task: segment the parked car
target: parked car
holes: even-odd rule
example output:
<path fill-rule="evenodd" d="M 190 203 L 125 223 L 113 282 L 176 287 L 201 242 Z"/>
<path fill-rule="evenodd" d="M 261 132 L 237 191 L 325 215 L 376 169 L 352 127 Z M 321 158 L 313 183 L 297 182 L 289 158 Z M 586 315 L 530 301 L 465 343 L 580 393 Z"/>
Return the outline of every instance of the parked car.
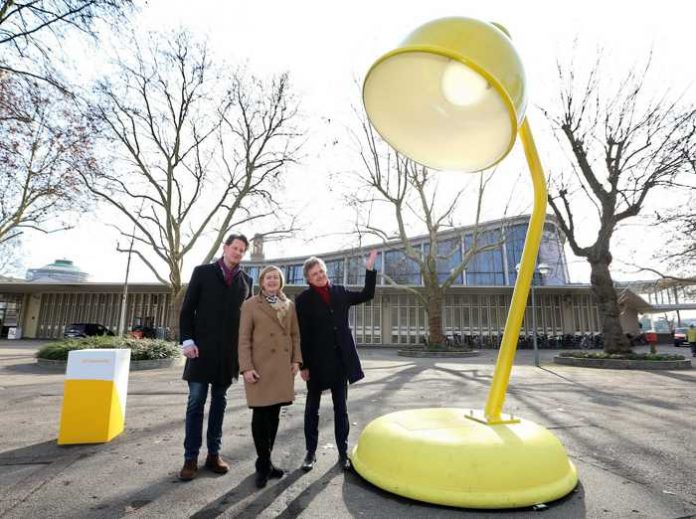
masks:
<path fill-rule="evenodd" d="M 64 335 L 65 338 L 73 338 L 95 336 L 114 336 L 114 333 L 104 326 L 97 323 L 74 323 L 69 325 L 65 328 Z"/>
<path fill-rule="evenodd" d="M 133 338 L 140 339 L 145 338 L 149 339 L 153 339 L 157 337 L 157 331 L 154 325 L 154 318 L 150 316 L 145 317 L 135 317 L 135 324 L 131 330 L 131 335 Z"/>
<path fill-rule="evenodd" d="M 684 327 L 679 327 L 674 329 L 673 336 L 674 346 L 678 347 L 684 345 L 688 345 L 687 338 L 687 334 L 688 328 Z"/>

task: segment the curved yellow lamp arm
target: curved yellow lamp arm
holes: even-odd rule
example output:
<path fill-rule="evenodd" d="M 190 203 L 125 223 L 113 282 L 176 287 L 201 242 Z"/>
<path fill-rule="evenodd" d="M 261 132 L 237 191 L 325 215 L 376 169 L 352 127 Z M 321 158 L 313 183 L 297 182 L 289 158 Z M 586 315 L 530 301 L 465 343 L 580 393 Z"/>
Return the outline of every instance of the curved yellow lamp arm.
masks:
<path fill-rule="evenodd" d="M 544 226 L 547 201 L 547 191 L 545 177 L 527 118 L 525 118 L 519 129 L 519 135 L 522 142 L 532 180 L 534 196 L 534 203 L 522 255 L 519 272 L 516 282 L 491 385 L 485 409 L 485 420 L 490 424 L 506 422 L 501 415 L 521 328 Z"/>

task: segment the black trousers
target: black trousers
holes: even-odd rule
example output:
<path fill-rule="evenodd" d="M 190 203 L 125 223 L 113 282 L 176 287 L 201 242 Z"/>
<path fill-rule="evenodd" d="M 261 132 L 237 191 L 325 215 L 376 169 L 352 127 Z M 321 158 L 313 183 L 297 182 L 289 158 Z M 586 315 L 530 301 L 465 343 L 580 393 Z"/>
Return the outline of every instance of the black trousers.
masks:
<path fill-rule="evenodd" d="M 347 396 L 348 386 L 347 381 L 343 378 L 334 383 L 330 389 L 333 402 L 335 439 L 339 456 L 344 457 L 347 455 L 349 427 L 349 423 L 347 409 Z M 307 392 L 304 421 L 304 428 L 307 452 L 312 453 L 316 452 L 318 441 L 319 412 L 322 390 L 309 387 Z"/>
<path fill-rule="evenodd" d="M 278 428 L 281 403 L 269 406 L 253 408 L 252 417 L 252 434 L 257 454 L 256 470 L 260 472 L 267 472 L 271 470 L 271 455 Z"/>

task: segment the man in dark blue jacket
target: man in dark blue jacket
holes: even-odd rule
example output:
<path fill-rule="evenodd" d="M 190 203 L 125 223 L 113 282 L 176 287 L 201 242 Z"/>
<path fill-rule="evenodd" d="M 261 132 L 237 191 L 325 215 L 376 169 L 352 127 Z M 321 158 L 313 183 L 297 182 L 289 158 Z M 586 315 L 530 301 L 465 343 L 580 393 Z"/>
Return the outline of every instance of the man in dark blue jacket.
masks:
<path fill-rule="evenodd" d="M 349 426 L 347 410 L 347 385 L 356 382 L 364 377 L 353 336 L 347 320 L 350 306 L 366 302 L 374 297 L 376 282 L 376 272 L 374 266 L 378 251 L 372 251 L 366 262 L 366 272 L 364 288 L 360 292 L 347 290 L 344 286 L 330 284 L 326 272 L 326 266 L 320 258 L 312 257 L 305 261 L 303 268 L 305 278 L 311 286 L 296 297 L 296 308 L 300 329 L 300 337 L 303 362 L 301 376 L 307 383 L 307 395 L 305 408 L 304 427 L 307 452 L 302 467 L 306 471 L 312 470 L 316 459 L 315 455 L 318 443 L 319 408 L 322 390 L 331 390 L 334 412 L 335 437 L 341 466 L 345 469 L 350 469 L 350 462 L 347 455 Z"/>
<path fill-rule="evenodd" d="M 183 379 L 188 382 L 189 392 L 186 414 L 184 450 L 184 465 L 179 474 L 180 480 L 189 481 L 196 476 L 198 468 L 197 461 L 201 445 L 205 402 L 210 388 L 211 397 L 208 420 L 206 468 L 218 474 L 225 474 L 230 469 L 220 456 L 223 419 L 226 406 L 226 393 L 234 378 L 238 378 L 238 340 L 241 305 L 252 293 L 253 279 L 241 270 L 239 264 L 248 247 L 248 239 L 242 234 L 231 234 L 225 241 L 222 257 L 216 262 L 196 267 L 190 280 L 180 314 L 180 330 L 183 354 L 186 358 Z"/>

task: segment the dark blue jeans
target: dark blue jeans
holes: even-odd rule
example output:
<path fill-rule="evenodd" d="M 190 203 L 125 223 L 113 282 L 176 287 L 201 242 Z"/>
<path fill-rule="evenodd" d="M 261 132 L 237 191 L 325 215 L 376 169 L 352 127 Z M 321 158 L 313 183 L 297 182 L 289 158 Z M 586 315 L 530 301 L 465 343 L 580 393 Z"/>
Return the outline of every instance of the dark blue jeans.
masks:
<path fill-rule="evenodd" d="M 185 448 L 185 459 L 197 459 L 202 443 L 202 434 L 205 405 L 208 393 L 208 387 L 211 386 L 211 400 L 208 417 L 207 438 L 208 455 L 218 455 L 221 445 L 223 420 L 226 407 L 226 392 L 230 385 L 211 384 L 200 382 L 189 382 L 189 393 L 186 412 L 184 450 Z"/>
<path fill-rule="evenodd" d="M 335 438 L 339 456 L 344 457 L 347 455 L 349 427 L 349 423 L 347 409 L 347 381 L 344 379 L 337 382 L 330 388 L 333 402 L 334 420 L 334 428 Z M 319 411 L 322 391 L 314 389 L 308 389 L 306 400 L 304 420 L 304 429 L 306 444 L 306 450 L 310 453 L 315 453 L 317 448 L 318 442 Z"/>

